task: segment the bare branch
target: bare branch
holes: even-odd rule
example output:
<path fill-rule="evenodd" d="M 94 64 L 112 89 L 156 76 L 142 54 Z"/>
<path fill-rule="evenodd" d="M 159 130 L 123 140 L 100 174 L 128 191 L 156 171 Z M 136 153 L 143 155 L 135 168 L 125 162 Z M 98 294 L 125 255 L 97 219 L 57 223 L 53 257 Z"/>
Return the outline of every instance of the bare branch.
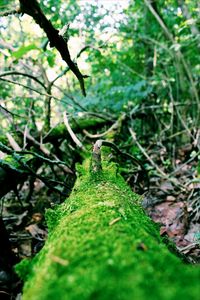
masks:
<path fill-rule="evenodd" d="M 65 125 L 67 129 L 69 134 L 76 145 L 80 148 L 84 149 L 84 147 L 82 143 L 80 141 L 76 136 L 70 126 L 69 123 L 66 112 L 64 112 L 63 115 L 63 120 Z"/>
<path fill-rule="evenodd" d="M 33 88 L 23 84 L 15 81 L 2 78 L 0 78 L 0 81 L 4 81 L 10 83 L 21 86 L 32 91 L 33 91 L 38 94 L 44 96 L 53 98 L 58 101 L 60 101 L 60 99 L 54 96 L 47 93 L 43 93 Z"/>
<path fill-rule="evenodd" d="M 67 68 L 66 68 L 58 75 L 51 81 L 51 84 L 54 84 L 55 82 L 56 81 L 68 72 L 70 69 L 68 66 Z M 99 50 L 90 45 L 87 45 L 83 47 L 79 52 L 76 57 L 77 60 L 85 50 L 86 51 L 88 48 L 92 48 L 98 51 L 99 51 Z"/>
<path fill-rule="evenodd" d="M 125 119 L 125 114 L 124 114 L 109 128 L 105 132 L 98 134 L 94 134 L 94 135 L 89 133 L 87 130 L 83 129 L 83 132 L 87 137 L 92 138 L 100 138 L 107 135 L 108 134 L 113 131 L 115 131 L 120 127 L 121 123 L 122 120 Z"/>
<path fill-rule="evenodd" d="M 13 138 L 11 134 L 7 132 L 6 135 L 7 138 L 12 148 L 16 151 L 21 151 L 21 148 L 14 138 Z"/>
<path fill-rule="evenodd" d="M 167 177 L 167 174 L 160 169 L 154 162 L 150 157 L 145 150 L 140 144 L 138 141 L 137 141 L 135 132 L 130 128 L 129 129 L 129 130 L 131 134 L 133 140 L 141 151 L 151 164 L 158 172 L 159 173 L 165 178 Z"/>
<path fill-rule="evenodd" d="M 66 62 L 70 69 L 78 79 L 83 95 L 86 96 L 86 93 L 84 83 L 84 79 L 88 76 L 82 74 L 79 69 L 77 65 L 77 64 L 72 61 L 68 47 L 67 41 L 60 35 L 59 36 L 59 31 L 53 27 L 52 23 L 47 19 L 42 10 L 40 7 L 39 3 L 35 0 L 28 0 L 30 1 L 23 0 L 19 0 L 20 4 L 20 9 L 22 13 L 25 13 L 32 17 L 39 26 L 43 29 L 46 34 L 48 38 L 50 43 L 50 47 L 55 47 L 59 52 L 63 60 Z"/>
<path fill-rule="evenodd" d="M 46 89 L 45 85 L 36 77 L 30 74 L 16 71 L 10 71 L 8 72 L 7 72 L 0 74 L 0 78 L 3 77 L 11 75 L 17 75 L 26 77 L 30 78 L 34 80 L 38 83 L 44 88 Z"/>
<path fill-rule="evenodd" d="M 102 142 L 104 141 L 100 140 L 97 140 L 94 145 L 93 148 L 92 157 L 91 161 L 90 172 L 93 174 L 100 174 L 102 170 L 101 157 L 101 150 Z"/>

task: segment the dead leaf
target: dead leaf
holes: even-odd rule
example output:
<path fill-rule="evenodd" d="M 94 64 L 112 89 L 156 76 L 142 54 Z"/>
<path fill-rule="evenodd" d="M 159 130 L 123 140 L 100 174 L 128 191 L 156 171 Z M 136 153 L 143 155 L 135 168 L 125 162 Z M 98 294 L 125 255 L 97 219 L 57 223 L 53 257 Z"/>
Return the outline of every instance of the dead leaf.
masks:
<path fill-rule="evenodd" d="M 39 223 L 42 219 L 43 217 L 41 213 L 34 213 L 32 216 L 31 222 Z"/>
<path fill-rule="evenodd" d="M 40 228 L 39 227 L 37 224 L 32 224 L 28 226 L 24 229 L 27 231 L 31 234 L 31 236 L 35 238 L 40 240 L 44 240 L 47 236 L 47 232 L 44 230 Z"/>
<path fill-rule="evenodd" d="M 161 184 L 160 189 L 161 190 L 166 193 L 170 191 L 173 191 L 174 189 L 174 188 L 171 182 L 169 181 L 165 181 Z"/>
<path fill-rule="evenodd" d="M 172 196 L 173 195 L 169 195 L 166 197 L 166 201 L 172 202 L 176 200 L 176 197 Z"/>

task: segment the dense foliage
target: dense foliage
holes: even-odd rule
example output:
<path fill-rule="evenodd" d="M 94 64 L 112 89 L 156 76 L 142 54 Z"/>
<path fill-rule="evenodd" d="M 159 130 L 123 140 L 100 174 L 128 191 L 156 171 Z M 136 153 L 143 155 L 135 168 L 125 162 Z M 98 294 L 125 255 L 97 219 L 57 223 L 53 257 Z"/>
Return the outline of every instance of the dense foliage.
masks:
<path fill-rule="evenodd" d="M 149 1 L 122 1 L 110 3 L 101 2 L 75 1 L 45 1 L 41 2 L 42 8 L 56 29 L 61 30 L 64 26 L 69 25 L 67 33 L 70 52 L 72 57 L 78 64 L 82 73 L 90 76 L 86 81 L 87 98 L 83 98 L 77 81 L 61 59 L 57 49 L 49 47 L 48 41 L 44 33 L 28 15 L 12 15 L 1 18 L 1 98 L 2 122 L 1 133 L 5 133 L 5 129 L 20 126 L 21 130 L 36 128 L 40 129 L 46 124 L 48 130 L 61 120 L 61 113 L 65 110 L 70 114 L 81 111 L 90 111 L 113 113 L 113 120 L 123 111 L 133 116 L 133 126 L 140 136 L 151 137 L 159 136 L 159 141 L 164 141 L 170 137 L 170 142 L 190 141 L 194 143 L 199 121 L 199 76 L 200 72 L 199 51 L 200 44 L 198 15 L 199 10 L 197 1 Z M 1 2 L 1 6 L 5 10 L 16 8 L 18 1 Z M 34 78 L 29 78 L 25 74 L 31 74 Z M 21 75 L 9 72 L 21 72 Z M 46 96 L 52 94 L 52 99 Z"/>

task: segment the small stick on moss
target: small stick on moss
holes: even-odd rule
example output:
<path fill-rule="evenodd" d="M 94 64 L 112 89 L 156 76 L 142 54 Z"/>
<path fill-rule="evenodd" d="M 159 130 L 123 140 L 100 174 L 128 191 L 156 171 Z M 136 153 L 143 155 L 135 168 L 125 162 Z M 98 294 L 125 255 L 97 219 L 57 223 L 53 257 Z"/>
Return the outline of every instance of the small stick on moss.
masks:
<path fill-rule="evenodd" d="M 53 255 L 51 255 L 51 257 L 52 261 L 53 261 L 63 266 L 68 266 L 69 265 L 69 261 L 61 258 L 57 256 Z"/>
<path fill-rule="evenodd" d="M 109 222 L 109 226 L 111 226 L 115 224 L 116 223 L 121 220 L 121 217 L 117 217 L 119 218 L 116 218 L 112 220 Z"/>

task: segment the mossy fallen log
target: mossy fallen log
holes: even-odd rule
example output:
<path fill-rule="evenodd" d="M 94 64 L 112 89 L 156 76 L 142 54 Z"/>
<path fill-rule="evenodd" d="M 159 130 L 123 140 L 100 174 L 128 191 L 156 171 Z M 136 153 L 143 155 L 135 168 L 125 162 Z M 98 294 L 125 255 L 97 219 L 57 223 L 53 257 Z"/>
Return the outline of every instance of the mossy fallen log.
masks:
<path fill-rule="evenodd" d="M 120 175 L 116 174 L 115 166 L 104 165 L 102 173 L 98 176 L 88 174 L 88 168 L 85 164 L 79 171 L 80 175 L 69 199 L 53 211 L 47 211 L 47 219 L 49 230 L 49 237 L 43 249 L 30 263 L 25 261 L 17 266 L 18 271 L 24 279 L 23 300 L 109 300 L 113 299 L 128 300 L 144 300 L 149 299 L 156 300 L 199 299 L 199 282 L 200 270 L 198 266 L 185 265 L 181 260 L 171 253 L 163 242 L 154 223 L 145 214 L 140 205 L 140 198 L 131 191 Z"/>

